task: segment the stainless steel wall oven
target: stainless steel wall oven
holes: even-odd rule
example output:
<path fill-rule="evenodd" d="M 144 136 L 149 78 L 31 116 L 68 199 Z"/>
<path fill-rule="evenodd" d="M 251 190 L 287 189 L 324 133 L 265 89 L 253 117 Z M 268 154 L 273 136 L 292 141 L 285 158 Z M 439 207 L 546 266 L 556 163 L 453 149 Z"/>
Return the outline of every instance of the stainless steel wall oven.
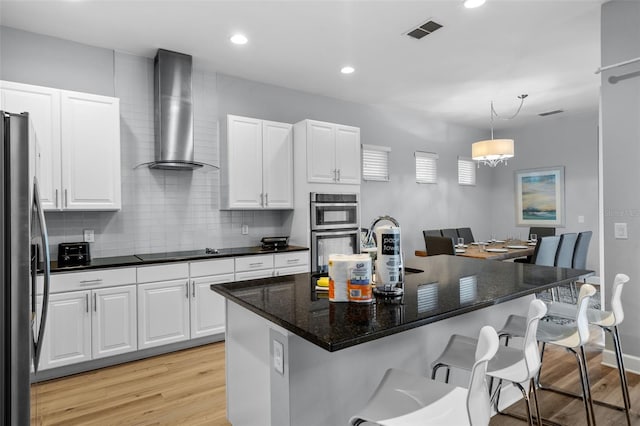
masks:
<path fill-rule="evenodd" d="M 310 196 L 311 242 L 311 273 L 328 273 L 328 259 L 330 254 L 355 254 L 360 252 L 359 211 L 358 193 L 320 193 L 312 192 Z"/>

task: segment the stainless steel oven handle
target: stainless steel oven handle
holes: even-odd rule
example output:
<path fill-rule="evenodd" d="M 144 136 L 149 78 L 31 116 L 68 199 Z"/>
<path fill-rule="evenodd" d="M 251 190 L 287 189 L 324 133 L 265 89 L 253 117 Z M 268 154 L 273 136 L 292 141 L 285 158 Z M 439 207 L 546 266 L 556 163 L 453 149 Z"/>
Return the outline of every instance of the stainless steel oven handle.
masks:
<path fill-rule="evenodd" d="M 322 236 L 330 236 L 351 235 L 356 235 L 360 232 L 357 228 L 349 231 L 312 231 L 312 233 L 319 237 Z"/>
<path fill-rule="evenodd" d="M 312 208 L 316 207 L 355 207 L 359 206 L 357 202 L 339 203 L 328 203 L 312 202 Z"/>

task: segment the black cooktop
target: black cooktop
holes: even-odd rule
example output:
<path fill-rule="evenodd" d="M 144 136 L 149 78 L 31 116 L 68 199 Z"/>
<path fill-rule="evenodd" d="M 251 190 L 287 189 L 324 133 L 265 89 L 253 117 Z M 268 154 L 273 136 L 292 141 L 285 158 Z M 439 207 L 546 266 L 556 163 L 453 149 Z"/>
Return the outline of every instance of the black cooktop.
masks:
<path fill-rule="evenodd" d="M 186 259 L 198 257 L 214 257 L 217 255 L 223 255 L 222 250 L 206 248 L 206 249 L 184 251 L 166 252 L 157 253 L 139 254 L 134 255 L 143 261 L 165 260 L 168 259 Z"/>

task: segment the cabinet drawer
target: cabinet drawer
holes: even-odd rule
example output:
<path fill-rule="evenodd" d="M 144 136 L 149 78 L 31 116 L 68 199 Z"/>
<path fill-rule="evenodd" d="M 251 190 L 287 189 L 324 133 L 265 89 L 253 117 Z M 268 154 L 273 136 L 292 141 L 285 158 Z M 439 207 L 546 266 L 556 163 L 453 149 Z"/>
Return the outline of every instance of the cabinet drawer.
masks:
<path fill-rule="evenodd" d="M 308 251 L 299 251 L 301 252 L 282 253 L 274 255 L 274 264 L 275 268 L 284 267 L 288 267 L 300 265 L 308 265 Z"/>
<path fill-rule="evenodd" d="M 263 270 L 248 271 L 240 272 L 236 272 L 235 276 L 235 280 L 238 281 L 250 280 L 253 279 L 268 278 L 273 276 L 273 269 L 261 269 Z"/>
<path fill-rule="evenodd" d="M 283 276 L 297 274 L 302 273 L 306 273 L 310 272 L 309 267 L 309 265 L 300 265 L 298 266 L 284 267 L 280 268 L 276 268 L 274 271 L 274 276 Z"/>
<path fill-rule="evenodd" d="M 234 271 L 234 258 L 229 258 L 227 259 L 210 260 L 204 261 L 190 262 L 189 266 L 190 268 L 190 277 L 197 277 L 233 273 Z"/>
<path fill-rule="evenodd" d="M 189 267 L 188 263 L 180 263 L 176 264 L 172 263 L 173 264 L 167 264 L 154 266 L 142 267 L 137 267 L 137 282 L 139 283 L 159 281 L 164 281 L 182 279 L 186 279 L 189 275 Z"/>
<path fill-rule="evenodd" d="M 256 256 L 250 256 L 240 257 L 235 259 L 235 270 L 237 274 L 237 272 L 258 270 L 267 269 L 272 269 L 274 264 L 273 255 L 258 255 Z"/>
<path fill-rule="evenodd" d="M 70 273 L 57 274 L 51 275 L 51 293 L 57 293 L 85 289 L 115 286 L 136 283 L 136 268 L 121 268 L 117 269 L 106 269 L 86 271 Z M 38 293 L 42 290 L 38 284 Z M 38 280 L 39 285 L 42 281 Z"/>

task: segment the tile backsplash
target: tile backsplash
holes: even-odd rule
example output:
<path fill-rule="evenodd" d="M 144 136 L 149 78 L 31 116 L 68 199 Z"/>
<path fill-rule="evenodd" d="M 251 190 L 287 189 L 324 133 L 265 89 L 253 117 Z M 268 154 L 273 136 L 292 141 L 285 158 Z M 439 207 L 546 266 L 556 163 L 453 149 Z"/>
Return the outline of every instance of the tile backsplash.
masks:
<path fill-rule="evenodd" d="M 122 209 L 116 212 L 48 212 L 46 216 L 53 259 L 57 258 L 57 244 L 63 242 L 83 241 L 83 229 L 94 229 L 96 242 L 90 244 L 92 257 L 102 257 L 192 249 L 251 246 L 259 244 L 260 238 L 266 235 L 288 235 L 289 231 L 284 227 L 286 213 L 279 211 L 225 211 L 219 209 L 220 172 L 215 169 L 188 171 L 152 170 L 145 166 L 137 167 L 154 159 L 153 59 L 115 52 L 115 96 L 120 98 Z M 216 73 L 193 72 L 195 160 L 224 167 L 219 158 L 219 134 L 216 80 Z M 249 235 L 241 235 L 241 225 L 248 225 Z"/>

